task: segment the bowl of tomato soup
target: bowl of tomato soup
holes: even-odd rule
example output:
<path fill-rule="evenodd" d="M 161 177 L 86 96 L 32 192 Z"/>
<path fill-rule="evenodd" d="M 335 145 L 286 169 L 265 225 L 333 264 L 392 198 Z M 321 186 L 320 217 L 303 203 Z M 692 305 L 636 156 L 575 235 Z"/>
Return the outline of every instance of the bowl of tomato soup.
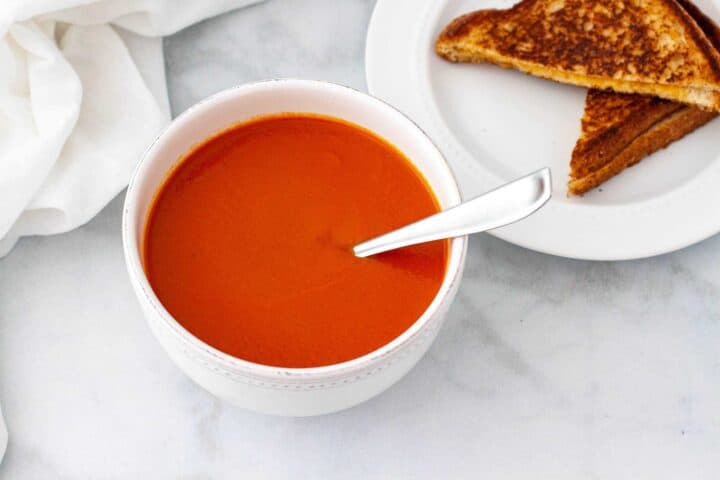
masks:
<path fill-rule="evenodd" d="M 177 365 L 203 388 L 237 405 L 260 412 L 284 415 L 317 415 L 351 407 L 383 391 L 407 373 L 429 347 L 458 288 L 466 251 L 466 237 L 425 243 L 366 258 L 354 257 L 353 245 L 461 202 L 458 186 L 441 153 L 416 125 L 389 105 L 357 91 L 329 83 L 298 80 L 277 80 L 240 86 L 215 95 L 182 113 L 147 151 L 128 188 L 123 219 L 124 248 L 132 285 L 154 334 Z"/>

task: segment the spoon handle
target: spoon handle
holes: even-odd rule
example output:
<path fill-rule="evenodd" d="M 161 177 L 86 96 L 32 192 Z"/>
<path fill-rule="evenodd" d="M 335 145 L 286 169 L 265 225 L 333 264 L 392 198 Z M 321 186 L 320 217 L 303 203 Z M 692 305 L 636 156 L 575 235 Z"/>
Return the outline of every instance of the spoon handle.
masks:
<path fill-rule="evenodd" d="M 407 246 L 441 239 L 457 237 L 493 229 L 515 222 L 528 216 L 544 205 L 550 198 L 552 193 L 550 168 L 545 168 L 518 179 L 456 206 L 357 245 L 352 249 L 357 257 L 365 257 Z"/>

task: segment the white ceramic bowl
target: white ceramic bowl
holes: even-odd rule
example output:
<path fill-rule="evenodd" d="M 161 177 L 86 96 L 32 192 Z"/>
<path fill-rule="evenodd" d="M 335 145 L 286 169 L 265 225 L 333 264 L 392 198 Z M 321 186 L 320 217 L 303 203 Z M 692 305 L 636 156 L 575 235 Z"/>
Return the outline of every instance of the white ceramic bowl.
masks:
<path fill-rule="evenodd" d="M 153 332 L 174 362 L 197 383 L 212 393 L 244 408 L 271 414 L 299 416 L 324 414 L 353 406 L 378 394 L 400 379 L 424 354 L 435 337 L 447 310 L 456 293 L 463 269 L 467 238 L 456 238 L 451 243 L 448 268 L 439 292 L 422 316 L 404 333 L 382 348 L 361 357 L 335 365 L 312 368 L 278 368 L 245 361 L 226 354 L 206 344 L 185 330 L 164 308 L 149 285 L 141 263 L 140 248 L 146 213 L 153 197 L 171 167 L 196 144 L 233 124 L 261 115 L 285 112 L 308 112 L 337 117 L 365 127 L 383 137 L 402 151 L 426 177 L 444 209 L 461 202 L 458 185 L 442 155 L 429 139 L 413 122 L 390 106 L 372 97 L 349 88 L 322 82 L 298 80 L 274 80 L 235 87 L 217 94 L 195 105 L 179 116 L 150 148 L 138 167 L 127 191 L 123 217 L 123 236 L 125 256 L 131 282 Z"/>

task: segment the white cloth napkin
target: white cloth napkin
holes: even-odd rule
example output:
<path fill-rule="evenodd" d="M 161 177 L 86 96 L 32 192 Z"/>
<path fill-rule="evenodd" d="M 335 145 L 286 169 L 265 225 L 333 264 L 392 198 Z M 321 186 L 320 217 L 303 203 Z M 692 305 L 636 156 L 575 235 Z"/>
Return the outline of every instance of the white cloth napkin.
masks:
<path fill-rule="evenodd" d="M 170 118 L 165 83 L 161 36 L 172 33 L 193 23 L 229 10 L 253 3 L 259 0 L 0 0 L 0 257 L 7 253 L 20 236 L 64 232 L 85 223 L 125 187 L 139 158 Z M 8 435 L 0 411 L 0 460 L 4 453 Z"/>

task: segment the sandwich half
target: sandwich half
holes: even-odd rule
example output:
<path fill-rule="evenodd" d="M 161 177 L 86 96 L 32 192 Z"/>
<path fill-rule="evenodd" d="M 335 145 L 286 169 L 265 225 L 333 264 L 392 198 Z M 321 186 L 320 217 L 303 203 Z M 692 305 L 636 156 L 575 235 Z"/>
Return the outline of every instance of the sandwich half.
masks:
<path fill-rule="evenodd" d="M 713 119 L 718 114 L 678 103 L 647 96 L 618 94 L 591 89 L 588 93 L 582 124 L 582 132 L 573 152 L 570 167 L 570 179 L 568 183 L 568 194 L 573 195 L 581 195 L 597 186 L 656 151 L 679 139 Z"/>
<path fill-rule="evenodd" d="M 688 12 L 675 0 L 523 0 L 511 8 L 502 10 L 488 9 L 467 14 L 456 19 L 445 28 L 437 40 L 435 48 L 439 55 L 453 62 L 491 62 L 507 68 L 514 68 L 536 76 L 590 88 L 655 96 L 720 112 L 720 55 Z"/>

